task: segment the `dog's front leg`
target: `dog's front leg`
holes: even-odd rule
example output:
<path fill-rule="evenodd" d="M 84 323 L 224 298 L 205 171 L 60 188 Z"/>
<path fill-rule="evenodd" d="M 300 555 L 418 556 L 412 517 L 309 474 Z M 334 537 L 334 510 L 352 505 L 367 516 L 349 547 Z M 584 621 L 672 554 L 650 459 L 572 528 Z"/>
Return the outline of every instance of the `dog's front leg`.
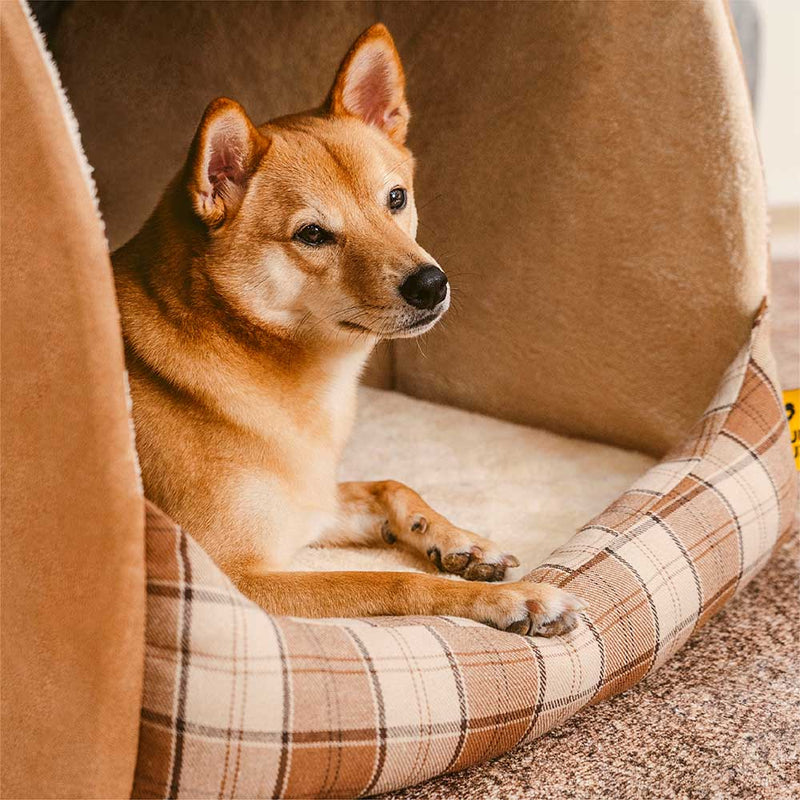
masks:
<path fill-rule="evenodd" d="M 318 541 L 323 544 L 339 545 L 350 544 L 368 544 L 382 539 L 389 544 L 398 542 L 433 562 L 440 571 L 458 575 L 468 580 L 497 581 L 504 579 L 506 568 L 520 566 L 516 556 L 504 552 L 493 541 L 456 526 L 429 506 L 418 494 L 404 484 L 390 480 L 377 482 L 351 482 L 339 484 L 339 517 L 336 527 L 326 531 Z"/>
<path fill-rule="evenodd" d="M 577 612 L 585 606 L 579 599 L 554 586 L 524 581 L 501 583 L 478 582 L 481 577 L 501 578 L 507 566 L 516 565 L 516 559 L 501 552 L 492 542 L 457 528 L 427 505 L 416 493 L 402 484 L 390 481 L 375 483 L 340 483 L 338 523 L 317 540 L 319 544 L 340 545 L 351 543 L 367 544 L 381 540 L 401 541 L 423 553 L 443 569 L 473 578 L 473 582 L 450 580 L 423 574 L 400 572 L 262 572 L 249 565 L 227 570 L 241 591 L 270 613 L 306 617 L 416 616 L 444 615 L 468 618 L 517 633 L 550 636 L 567 632 L 577 625 Z M 472 566 L 489 568 L 485 572 Z"/>
<path fill-rule="evenodd" d="M 551 636 L 568 632 L 578 624 L 577 612 L 585 606 L 577 598 L 551 585 L 525 582 L 494 584 L 457 581 L 417 573 L 387 572 L 325 572 L 315 573 L 272 572 L 259 574 L 243 574 L 235 581 L 240 590 L 269 613 L 305 617 L 421 616 L 446 615 L 467 618 L 520 634 Z"/>

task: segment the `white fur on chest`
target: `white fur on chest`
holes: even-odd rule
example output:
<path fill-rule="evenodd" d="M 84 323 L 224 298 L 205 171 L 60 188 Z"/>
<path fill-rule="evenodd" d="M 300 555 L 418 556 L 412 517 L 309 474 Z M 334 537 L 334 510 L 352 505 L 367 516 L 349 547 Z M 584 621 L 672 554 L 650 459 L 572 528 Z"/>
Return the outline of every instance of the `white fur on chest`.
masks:
<path fill-rule="evenodd" d="M 337 462 L 352 429 L 356 406 L 356 392 L 360 376 L 370 350 L 359 348 L 337 356 L 331 363 L 327 382 L 321 393 L 321 412 L 328 415 L 331 421 L 331 430 L 337 453 L 336 458 Z"/>
<path fill-rule="evenodd" d="M 364 350 L 357 352 L 349 351 L 333 358 L 323 371 L 324 379 L 305 394 L 314 398 L 306 407 L 306 420 L 291 406 L 291 395 L 249 393 L 237 399 L 237 417 L 262 439 L 275 457 L 273 470 L 264 469 L 263 464 L 237 478 L 236 496 L 242 510 L 252 526 L 260 531 L 258 547 L 275 566 L 284 566 L 298 550 L 318 540 L 336 528 L 338 517 L 337 470 L 342 451 L 351 430 L 355 413 L 357 383 L 365 360 Z"/>

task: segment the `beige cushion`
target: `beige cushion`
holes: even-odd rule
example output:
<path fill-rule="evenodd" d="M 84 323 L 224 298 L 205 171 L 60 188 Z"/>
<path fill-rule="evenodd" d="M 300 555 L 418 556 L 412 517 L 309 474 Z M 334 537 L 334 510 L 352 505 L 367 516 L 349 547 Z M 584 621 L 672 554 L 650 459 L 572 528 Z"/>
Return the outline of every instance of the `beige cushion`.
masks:
<path fill-rule="evenodd" d="M 408 484 L 456 524 L 491 537 L 521 559 L 521 567 L 510 572 L 509 580 L 528 572 L 573 535 L 581 525 L 601 511 L 655 462 L 652 457 L 607 445 L 567 437 L 412 398 L 396 392 L 361 389 L 356 424 L 340 470 L 341 480 L 378 480 L 390 477 Z M 298 570 L 376 569 L 425 571 L 436 572 L 432 564 L 394 546 L 319 549 L 307 548 L 297 556 L 291 567 Z"/>
<path fill-rule="evenodd" d="M 148 613 L 145 685 L 135 797 L 317 797 L 371 795 L 467 767 L 544 733 L 587 705 L 621 692 L 664 663 L 762 567 L 777 542 L 792 528 L 797 498 L 797 484 L 783 408 L 777 393 L 764 320 L 726 373 L 711 406 L 677 450 L 655 465 L 526 577 L 567 587 L 590 603 L 578 628 L 565 636 L 546 639 L 509 634 L 463 619 L 422 617 L 316 620 L 269 616 L 241 594 L 193 540 L 153 506 L 148 511 Z M 524 460 L 532 455 L 503 424 L 477 425 L 473 429 L 452 424 L 427 454 L 441 457 L 447 474 L 463 452 L 485 447 L 491 431 L 493 457 Z M 389 396 L 375 399 L 361 423 L 362 434 L 370 429 L 369 414 L 380 407 L 396 421 L 412 410 L 430 419 L 413 429 L 422 433 L 454 414 Z M 462 488 L 474 496 L 459 512 L 478 506 L 484 487 L 466 456 Z M 395 446 L 382 453 L 387 468 L 402 471 L 405 454 Z M 572 492 L 580 494 L 585 463 L 576 455 Z M 563 456 L 545 448 L 538 456 L 542 464 L 555 463 Z M 521 464 L 519 476 L 533 475 Z M 447 435 L 450 455 L 442 448 Z"/>

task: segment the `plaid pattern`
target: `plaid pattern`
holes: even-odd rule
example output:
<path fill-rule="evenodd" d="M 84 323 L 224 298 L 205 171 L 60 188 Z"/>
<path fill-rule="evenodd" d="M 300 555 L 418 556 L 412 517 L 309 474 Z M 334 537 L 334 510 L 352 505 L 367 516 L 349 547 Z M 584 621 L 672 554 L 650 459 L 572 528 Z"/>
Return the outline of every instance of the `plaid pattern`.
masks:
<path fill-rule="evenodd" d="M 134 797 L 336 797 L 374 794 L 467 767 L 543 734 L 582 708 L 626 689 L 666 661 L 689 636 L 751 579 L 793 523 L 797 488 L 783 408 L 775 384 L 764 319 L 757 320 L 751 341 L 730 367 L 712 404 L 686 441 L 529 575 L 530 579 L 558 583 L 590 602 L 583 624 L 567 637 L 547 639 L 516 636 L 456 618 L 388 618 L 312 621 L 268 616 L 242 596 L 189 536 L 151 505 L 147 511 L 148 619 L 144 693 Z"/>

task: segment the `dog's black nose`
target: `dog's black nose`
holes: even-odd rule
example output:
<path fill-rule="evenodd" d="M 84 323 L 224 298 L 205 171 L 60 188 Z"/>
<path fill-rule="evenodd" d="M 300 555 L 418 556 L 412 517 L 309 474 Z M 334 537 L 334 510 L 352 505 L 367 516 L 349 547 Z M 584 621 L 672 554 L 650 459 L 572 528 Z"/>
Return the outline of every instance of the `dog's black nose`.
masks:
<path fill-rule="evenodd" d="M 408 304 L 419 309 L 432 309 L 446 298 L 448 281 L 444 272 L 438 267 L 434 265 L 425 265 L 408 277 L 400 287 L 399 291 Z"/>

